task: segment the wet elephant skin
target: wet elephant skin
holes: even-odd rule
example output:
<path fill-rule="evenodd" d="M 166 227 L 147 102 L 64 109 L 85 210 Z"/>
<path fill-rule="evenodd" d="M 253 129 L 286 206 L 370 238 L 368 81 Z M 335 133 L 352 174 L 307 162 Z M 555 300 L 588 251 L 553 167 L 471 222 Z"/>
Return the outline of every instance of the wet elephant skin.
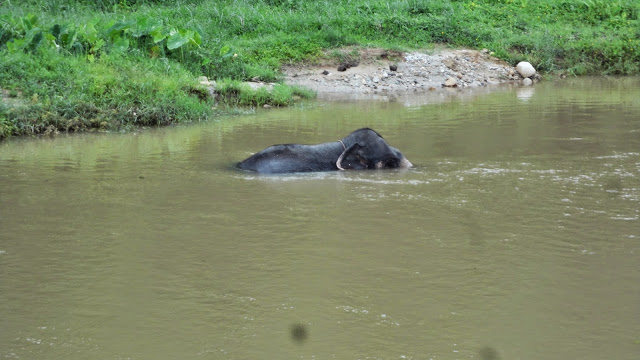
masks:
<path fill-rule="evenodd" d="M 253 155 L 237 164 L 238 169 L 268 174 L 346 170 L 384 169 L 395 168 L 408 168 L 412 165 L 399 150 L 389 145 L 380 134 L 370 128 L 362 128 L 353 132 L 342 139 L 337 141 L 313 145 L 293 144 L 281 144 L 271 146 Z"/>

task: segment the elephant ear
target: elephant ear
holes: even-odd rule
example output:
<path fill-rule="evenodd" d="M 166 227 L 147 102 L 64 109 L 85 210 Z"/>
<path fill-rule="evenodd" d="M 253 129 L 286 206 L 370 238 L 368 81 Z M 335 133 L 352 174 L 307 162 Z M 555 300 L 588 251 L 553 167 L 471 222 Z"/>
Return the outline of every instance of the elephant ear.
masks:
<path fill-rule="evenodd" d="M 362 150 L 366 147 L 359 143 L 355 143 L 345 150 L 339 157 L 336 162 L 337 168 L 341 170 L 360 170 L 368 168 L 368 161 L 365 156 L 365 152 Z"/>

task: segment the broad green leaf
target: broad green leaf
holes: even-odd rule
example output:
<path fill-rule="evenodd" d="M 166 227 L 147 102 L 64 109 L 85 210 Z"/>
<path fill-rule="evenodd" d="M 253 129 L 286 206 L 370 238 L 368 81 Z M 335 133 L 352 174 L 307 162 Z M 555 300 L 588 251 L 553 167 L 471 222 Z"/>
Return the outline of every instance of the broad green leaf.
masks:
<path fill-rule="evenodd" d="M 99 50 L 105 45 L 105 41 L 102 39 L 98 39 L 92 46 L 90 50 L 93 53 L 97 52 Z"/>
<path fill-rule="evenodd" d="M 160 42 L 165 39 L 167 35 L 162 31 L 162 28 L 158 28 L 154 30 L 149 34 L 153 37 L 154 44 Z"/>
<path fill-rule="evenodd" d="M 157 20 L 148 16 L 143 16 L 137 17 L 135 28 L 133 29 L 132 34 L 135 37 L 140 37 L 146 35 L 150 35 L 156 30 L 162 27 L 162 20 Z"/>
<path fill-rule="evenodd" d="M 220 50 L 220 56 L 222 57 L 230 53 L 231 49 L 229 45 L 224 45 Z"/>
<path fill-rule="evenodd" d="M 14 53 L 18 51 L 23 49 L 25 45 L 25 40 L 23 39 L 14 39 L 11 41 L 7 42 L 7 49 L 10 53 Z"/>
<path fill-rule="evenodd" d="M 31 39 L 27 47 L 30 51 L 34 51 L 38 46 L 43 39 L 44 37 L 43 32 L 37 28 L 35 28 L 29 32 L 33 34 L 29 34 L 26 38 L 30 37 Z"/>
<path fill-rule="evenodd" d="M 55 24 L 51 29 L 51 34 L 57 39 L 58 39 L 61 32 L 62 32 L 62 28 L 61 25 L 57 24 Z"/>
<path fill-rule="evenodd" d="M 79 42 L 77 41 L 73 43 L 70 49 L 70 52 L 77 55 L 79 54 L 83 54 L 84 52 L 84 46 Z"/>
<path fill-rule="evenodd" d="M 169 50 L 173 50 L 178 48 L 182 46 L 188 42 L 189 38 L 181 33 L 182 32 L 177 32 L 171 35 L 170 35 L 167 41 L 167 47 Z"/>
<path fill-rule="evenodd" d="M 122 31 L 129 29 L 136 23 L 135 20 L 129 20 L 131 21 L 118 22 L 113 25 L 108 31 L 109 35 L 113 36 Z"/>
<path fill-rule="evenodd" d="M 129 47 L 129 41 L 126 37 L 122 37 L 118 36 L 114 41 L 113 46 L 114 51 L 122 52 L 126 51 Z"/>
<path fill-rule="evenodd" d="M 60 34 L 59 41 L 59 45 L 64 48 L 68 50 L 70 50 L 73 45 L 76 41 L 77 36 L 77 32 L 73 29 L 70 29 Z"/>
<path fill-rule="evenodd" d="M 45 38 L 48 42 L 55 43 L 56 37 L 50 33 L 46 32 L 48 33 L 44 33 Z"/>
<path fill-rule="evenodd" d="M 200 46 L 202 43 L 202 38 L 199 32 L 195 31 L 194 34 L 192 41 L 195 45 Z"/>
<path fill-rule="evenodd" d="M 21 19 L 24 30 L 30 30 L 37 26 L 38 21 L 36 15 L 32 14 L 27 15 Z"/>
<path fill-rule="evenodd" d="M 83 28 L 84 36 L 87 41 L 92 44 L 94 44 L 99 39 L 98 34 L 98 32 L 93 23 L 87 23 Z"/>
<path fill-rule="evenodd" d="M 150 33 L 158 29 L 161 29 L 163 26 L 163 22 L 162 20 L 158 20 L 151 23 L 150 23 L 148 31 L 148 33 Z"/>
<path fill-rule="evenodd" d="M 147 16 L 139 16 L 136 21 L 135 26 L 132 31 L 132 36 L 137 38 L 147 34 L 147 29 L 149 22 L 149 17 Z"/>

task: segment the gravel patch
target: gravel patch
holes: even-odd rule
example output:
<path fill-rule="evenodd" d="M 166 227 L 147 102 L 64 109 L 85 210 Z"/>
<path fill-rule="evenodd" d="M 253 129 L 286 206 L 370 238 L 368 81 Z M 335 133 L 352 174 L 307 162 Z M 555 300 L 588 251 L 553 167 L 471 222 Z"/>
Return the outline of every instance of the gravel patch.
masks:
<path fill-rule="evenodd" d="M 307 87 L 317 92 L 319 99 L 346 100 L 369 99 L 388 99 L 409 94 L 419 94 L 444 92 L 448 93 L 463 92 L 467 89 L 479 89 L 499 84 L 520 84 L 523 80 L 514 67 L 492 56 L 488 50 L 479 51 L 473 50 L 453 50 L 449 49 L 427 52 L 396 53 L 393 57 L 381 49 L 367 49 L 358 61 L 345 68 L 342 64 L 337 63 L 309 66 L 290 66 L 283 69 L 285 76 L 285 83 Z"/>

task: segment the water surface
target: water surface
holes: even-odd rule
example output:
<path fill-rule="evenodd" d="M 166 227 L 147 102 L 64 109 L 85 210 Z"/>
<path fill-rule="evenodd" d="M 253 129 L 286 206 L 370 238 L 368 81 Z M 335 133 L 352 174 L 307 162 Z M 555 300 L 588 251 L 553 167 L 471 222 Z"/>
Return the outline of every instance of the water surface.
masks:
<path fill-rule="evenodd" d="M 640 353 L 640 78 L 622 79 L 582 79 L 430 101 L 413 98 L 388 102 L 312 103 L 289 109 L 271 109 L 210 123 L 121 134 L 90 134 L 0 142 L 0 359 L 604 359 L 638 359 Z M 259 176 L 234 170 L 232 164 L 274 143 L 314 143 L 334 141 L 363 126 L 373 127 L 416 166 L 406 171 L 337 172 L 279 176 Z"/>

